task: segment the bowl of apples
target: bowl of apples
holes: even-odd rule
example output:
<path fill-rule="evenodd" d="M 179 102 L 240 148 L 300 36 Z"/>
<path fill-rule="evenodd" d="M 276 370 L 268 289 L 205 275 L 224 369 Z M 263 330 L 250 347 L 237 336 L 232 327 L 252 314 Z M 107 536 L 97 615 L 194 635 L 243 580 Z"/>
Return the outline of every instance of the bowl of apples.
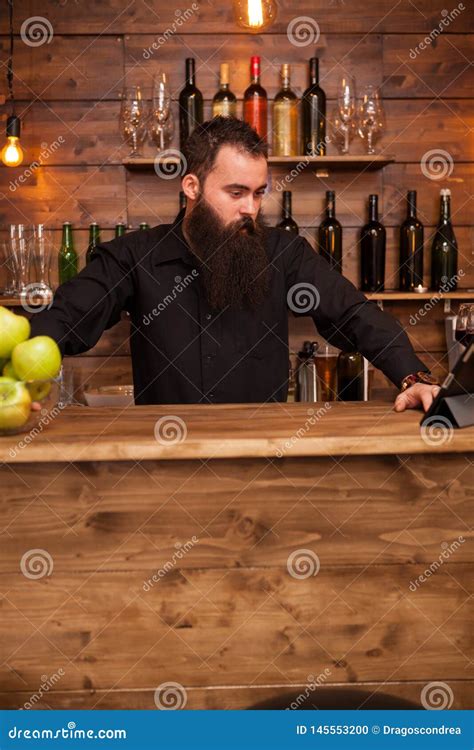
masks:
<path fill-rule="evenodd" d="M 58 345 L 50 336 L 35 336 L 30 338 L 31 328 L 27 318 L 0 306 L 0 435 L 9 435 L 32 431 L 57 403 L 60 384 L 61 355 Z"/>

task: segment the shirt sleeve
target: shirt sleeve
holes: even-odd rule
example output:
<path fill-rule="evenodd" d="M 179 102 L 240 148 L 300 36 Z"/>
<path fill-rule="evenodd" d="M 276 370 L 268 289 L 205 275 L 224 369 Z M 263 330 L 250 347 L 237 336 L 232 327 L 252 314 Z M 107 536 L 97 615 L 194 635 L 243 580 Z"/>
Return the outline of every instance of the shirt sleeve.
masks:
<path fill-rule="evenodd" d="M 52 306 L 31 316 L 31 336 L 48 335 L 56 341 L 60 349 L 62 356 L 80 354 L 92 348 L 106 329 L 111 327 L 120 320 L 122 310 L 126 309 L 133 293 L 132 270 L 133 266 L 130 247 L 124 239 L 98 244 L 93 259 L 73 279 L 60 285 L 54 294 Z"/>
<path fill-rule="evenodd" d="M 357 351 L 363 354 L 373 365 L 379 369 L 399 388 L 404 376 L 419 371 L 430 371 L 416 355 L 407 335 L 398 321 L 389 314 L 381 310 L 374 301 L 370 301 L 347 279 L 337 271 L 332 269 L 327 261 L 313 250 L 307 240 L 300 238 L 296 243 L 292 242 L 286 249 L 285 269 L 288 306 L 296 316 L 302 315 L 311 316 L 319 332 L 329 343 L 346 352 Z"/>

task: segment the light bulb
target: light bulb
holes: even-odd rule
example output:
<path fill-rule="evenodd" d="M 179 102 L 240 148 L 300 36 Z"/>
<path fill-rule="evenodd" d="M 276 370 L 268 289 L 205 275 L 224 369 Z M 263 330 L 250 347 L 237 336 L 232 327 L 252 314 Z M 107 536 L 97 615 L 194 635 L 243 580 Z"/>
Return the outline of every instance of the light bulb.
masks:
<path fill-rule="evenodd" d="M 258 33 L 268 28 L 276 20 L 276 3 L 272 0 L 234 0 L 234 12 L 236 23 L 246 30 L 252 33 Z"/>
<path fill-rule="evenodd" d="M 6 129 L 7 141 L 0 154 L 1 161 L 8 167 L 16 167 L 22 163 L 24 155 L 19 139 L 20 133 L 20 120 L 16 115 L 11 115 L 7 120 L 7 125 Z"/>
<path fill-rule="evenodd" d="M 6 166 L 13 167 L 19 166 L 23 160 L 24 154 L 20 144 L 19 138 L 12 136 L 8 136 L 7 141 L 0 154 L 0 157 L 2 161 Z"/>

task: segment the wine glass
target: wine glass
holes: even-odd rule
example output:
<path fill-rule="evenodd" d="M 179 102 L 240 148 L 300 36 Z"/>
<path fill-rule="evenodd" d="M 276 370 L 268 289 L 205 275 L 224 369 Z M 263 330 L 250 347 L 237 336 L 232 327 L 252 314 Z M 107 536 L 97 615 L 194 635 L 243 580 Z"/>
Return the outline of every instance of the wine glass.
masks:
<path fill-rule="evenodd" d="M 455 338 L 462 346 L 467 347 L 474 341 L 474 303 L 468 303 L 466 304 L 461 304 L 457 315 L 456 322 Z"/>
<path fill-rule="evenodd" d="M 139 152 L 139 148 L 143 143 L 147 134 L 147 124 L 148 118 L 147 105 L 142 93 L 140 86 L 133 87 L 124 89 L 122 97 L 120 117 L 121 121 L 122 133 L 126 142 L 131 146 L 129 157 L 140 157 L 143 155 Z"/>
<path fill-rule="evenodd" d="M 166 73 L 160 70 L 154 77 L 151 117 L 152 122 L 151 127 L 151 136 L 160 153 L 164 151 L 167 144 L 166 141 L 169 141 L 169 130 L 167 126 L 171 113 L 171 94 Z"/>
<path fill-rule="evenodd" d="M 359 105 L 358 116 L 358 131 L 361 138 L 367 142 L 367 154 L 374 154 L 375 150 L 374 146 L 381 134 L 385 126 L 385 117 L 383 108 L 377 88 L 372 85 L 368 85 L 365 89 Z"/>
<path fill-rule="evenodd" d="M 343 75 L 339 81 L 338 90 L 337 103 L 331 119 L 333 136 L 339 149 L 342 154 L 347 154 L 349 151 L 349 145 L 354 135 L 355 131 L 356 97 L 356 88 L 354 76 Z"/>

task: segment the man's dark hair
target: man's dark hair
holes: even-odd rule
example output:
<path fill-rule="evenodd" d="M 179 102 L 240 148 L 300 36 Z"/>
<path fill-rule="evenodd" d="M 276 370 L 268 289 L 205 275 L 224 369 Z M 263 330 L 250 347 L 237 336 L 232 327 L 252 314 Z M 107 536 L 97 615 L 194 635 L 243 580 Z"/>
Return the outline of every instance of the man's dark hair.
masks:
<path fill-rule="evenodd" d="M 267 156 L 267 145 L 250 125 L 240 119 L 230 116 L 217 116 L 197 126 L 187 140 L 183 149 L 184 163 L 186 167 L 185 174 L 194 173 L 199 179 L 202 187 L 205 179 L 214 166 L 220 146 L 232 145 L 244 152 L 256 157 Z"/>

